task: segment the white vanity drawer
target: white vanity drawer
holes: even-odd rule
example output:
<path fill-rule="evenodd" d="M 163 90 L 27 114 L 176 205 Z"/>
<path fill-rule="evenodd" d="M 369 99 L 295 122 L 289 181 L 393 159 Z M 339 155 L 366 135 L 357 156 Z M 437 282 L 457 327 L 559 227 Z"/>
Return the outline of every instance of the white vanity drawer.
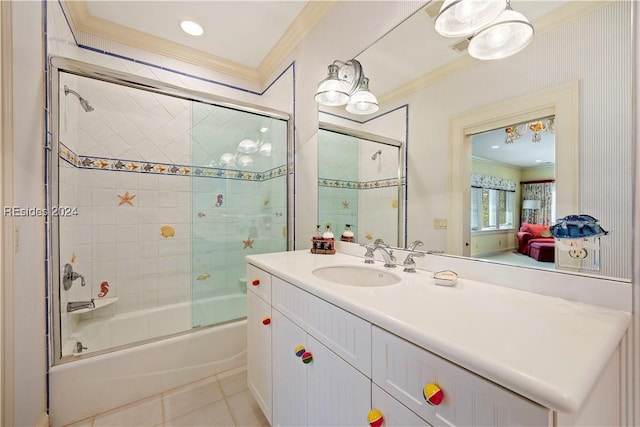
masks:
<path fill-rule="evenodd" d="M 371 377 L 371 324 L 335 306 L 274 276 L 272 285 L 273 289 L 273 308 L 279 311 L 369 378 Z"/>
<path fill-rule="evenodd" d="M 263 299 L 266 303 L 271 303 L 271 298 L 272 278 L 271 274 L 256 267 L 250 264 L 247 264 L 247 289 L 255 293 Z"/>
<path fill-rule="evenodd" d="M 372 332 L 372 378 L 374 382 L 414 412 L 435 426 L 553 426 L 552 411 L 509 391 L 429 352 L 386 331 L 374 326 Z M 423 389 L 429 383 L 437 384 L 443 392 L 443 398 L 439 406 L 432 406 L 424 400 Z"/>

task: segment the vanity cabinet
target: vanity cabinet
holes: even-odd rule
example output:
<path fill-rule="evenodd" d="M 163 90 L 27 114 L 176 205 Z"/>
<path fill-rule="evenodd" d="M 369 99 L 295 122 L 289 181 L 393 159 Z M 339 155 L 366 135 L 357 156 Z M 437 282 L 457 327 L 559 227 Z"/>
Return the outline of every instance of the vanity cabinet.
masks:
<path fill-rule="evenodd" d="M 273 355 L 274 393 L 273 426 L 353 426 L 362 425 L 370 408 L 371 380 L 351 366 L 321 343 L 275 309 L 273 315 Z M 296 355 L 296 349 L 304 347 L 304 355 Z M 306 359 L 310 354 L 311 360 Z"/>
<path fill-rule="evenodd" d="M 248 290 L 247 295 L 247 368 L 248 386 L 254 397 L 268 421 L 272 422 L 272 324 L 271 293 L 271 275 L 249 264 L 247 271 Z"/>
<path fill-rule="evenodd" d="M 552 411 L 495 384 L 437 356 L 393 334 L 374 326 L 372 333 L 372 349 L 373 357 L 372 380 L 383 389 L 409 409 L 434 426 L 553 426 L 553 416 Z M 443 400 L 437 405 L 428 404 L 423 395 L 426 384 L 435 384 L 443 391 Z"/>
<path fill-rule="evenodd" d="M 248 382 L 252 391 L 272 426 L 346 426 L 367 426 L 367 415 L 371 409 L 379 409 L 384 419 L 383 426 L 554 426 L 552 411 L 495 384 L 305 291 L 275 276 L 262 279 L 269 284 L 270 295 L 263 297 L 253 289 L 249 294 L 248 337 Z M 436 384 L 442 391 L 442 400 L 435 406 L 426 403 L 423 393 L 426 384 Z M 268 328 L 264 329 L 261 320 L 267 313 L 271 320 Z M 250 265 L 248 272 L 255 274 L 261 273 Z"/>

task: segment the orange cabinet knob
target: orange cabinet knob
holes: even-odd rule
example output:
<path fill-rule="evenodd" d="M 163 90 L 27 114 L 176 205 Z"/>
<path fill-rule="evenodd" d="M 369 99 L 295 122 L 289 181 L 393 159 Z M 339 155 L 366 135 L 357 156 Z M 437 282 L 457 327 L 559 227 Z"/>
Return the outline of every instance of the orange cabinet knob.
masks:
<path fill-rule="evenodd" d="M 268 317 L 263 317 L 262 321 L 263 325 L 269 325 L 271 323 L 271 319 Z"/>
<path fill-rule="evenodd" d="M 427 384 L 423 389 L 423 396 L 426 402 L 431 405 L 435 406 L 439 405 L 442 401 L 444 396 L 443 392 L 438 385 L 434 384 Z"/>
<path fill-rule="evenodd" d="M 382 413 L 378 410 L 377 409 L 373 409 L 369 411 L 368 416 L 368 422 L 371 427 L 380 427 L 384 421 Z"/>
<path fill-rule="evenodd" d="M 252 281 L 252 285 L 254 286 L 258 286 L 260 284 L 260 280 L 256 278 L 257 279 L 253 279 Z"/>

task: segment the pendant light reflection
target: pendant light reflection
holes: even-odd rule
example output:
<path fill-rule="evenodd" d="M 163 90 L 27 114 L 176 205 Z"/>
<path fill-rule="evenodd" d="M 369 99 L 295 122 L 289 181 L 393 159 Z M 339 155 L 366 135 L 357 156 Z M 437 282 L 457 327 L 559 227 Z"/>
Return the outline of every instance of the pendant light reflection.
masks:
<path fill-rule="evenodd" d="M 447 37 L 462 37 L 471 35 L 496 19 L 507 6 L 507 0 L 445 0 L 435 21 L 435 28 L 438 33 Z"/>
<path fill-rule="evenodd" d="M 534 29 L 525 16 L 518 12 L 513 11 L 509 5 L 501 14 L 496 21 L 482 29 L 475 34 L 471 40 L 468 49 L 469 54 L 476 59 L 485 60 L 493 60 L 502 59 L 512 55 L 524 49 L 531 41 L 534 33 Z"/>
<path fill-rule="evenodd" d="M 354 59 L 344 62 L 336 60 L 328 67 L 328 77 L 319 83 L 314 99 L 318 104 L 326 106 L 341 106 L 347 104 L 346 109 L 349 113 L 362 115 L 375 113 L 379 108 L 378 102 L 376 98 L 370 91 L 368 86 L 369 80 L 363 73 L 361 64 L 357 60 Z"/>

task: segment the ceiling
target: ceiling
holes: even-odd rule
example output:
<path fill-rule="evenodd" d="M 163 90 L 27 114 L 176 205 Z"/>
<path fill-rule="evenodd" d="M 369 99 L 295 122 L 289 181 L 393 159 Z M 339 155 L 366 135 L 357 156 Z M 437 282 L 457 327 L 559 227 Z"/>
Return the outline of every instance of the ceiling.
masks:
<path fill-rule="evenodd" d="M 197 49 L 214 56 L 222 58 L 247 66 L 257 68 L 305 7 L 308 1 L 122 1 L 86 0 L 89 12 L 92 16 L 146 33 L 153 36 Z M 191 36 L 182 31 L 179 24 L 183 20 L 192 20 L 204 27 L 204 35 L 197 37 Z"/>

